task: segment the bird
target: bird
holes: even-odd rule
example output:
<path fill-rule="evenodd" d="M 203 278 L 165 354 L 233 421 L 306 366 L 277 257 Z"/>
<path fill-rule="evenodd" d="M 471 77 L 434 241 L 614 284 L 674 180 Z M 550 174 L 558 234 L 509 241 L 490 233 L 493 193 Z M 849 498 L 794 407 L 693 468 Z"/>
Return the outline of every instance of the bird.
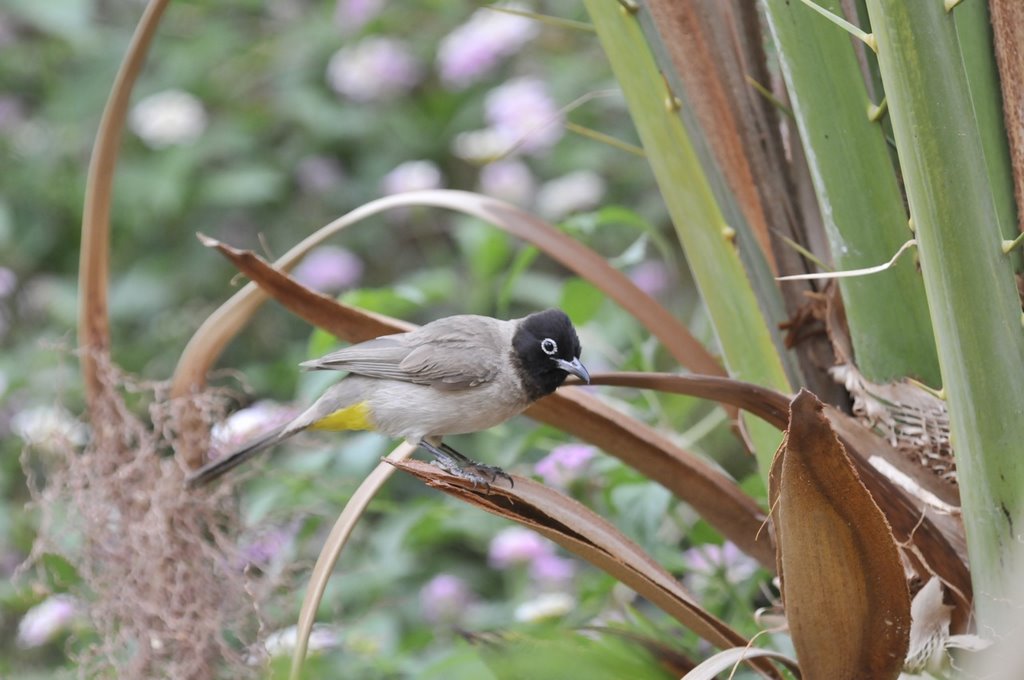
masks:
<path fill-rule="evenodd" d="M 304 430 L 346 431 L 369 430 L 405 440 L 430 452 L 439 467 L 470 482 L 487 485 L 500 477 L 512 479 L 499 468 L 476 463 L 441 441 L 444 436 L 482 431 L 516 416 L 537 400 L 554 392 L 570 374 L 589 384 L 590 374 L 580 360 L 581 345 L 575 328 L 566 312 L 552 307 L 518 319 L 504 320 L 478 315 L 454 315 L 438 319 L 411 331 L 383 336 L 349 346 L 300 364 L 306 370 L 340 370 L 348 373 L 296 417 L 198 469 L 186 478 L 190 487 L 207 484 L 261 452 Z"/>

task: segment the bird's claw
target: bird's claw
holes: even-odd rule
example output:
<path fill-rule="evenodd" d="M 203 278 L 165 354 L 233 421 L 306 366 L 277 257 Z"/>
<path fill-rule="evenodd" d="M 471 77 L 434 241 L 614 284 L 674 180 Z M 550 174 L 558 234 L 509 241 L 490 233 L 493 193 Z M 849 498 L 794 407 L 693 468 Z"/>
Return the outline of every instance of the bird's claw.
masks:
<path fill-rule="evenodd" d="M 490 491 L 490 485 L 498 479 L 502 478 L 508 481 L 510 488 L 514 488 L 514 481 L 512 477 L 499 467 L 478 463 L 446 445 L 442 444 L 435 446 L 427 442 L 421 442 L 421 446 L 430 452 L 435 458 L 433 464 L 451 475 L 470 482 L 476 487 L 481 486 Z"/>

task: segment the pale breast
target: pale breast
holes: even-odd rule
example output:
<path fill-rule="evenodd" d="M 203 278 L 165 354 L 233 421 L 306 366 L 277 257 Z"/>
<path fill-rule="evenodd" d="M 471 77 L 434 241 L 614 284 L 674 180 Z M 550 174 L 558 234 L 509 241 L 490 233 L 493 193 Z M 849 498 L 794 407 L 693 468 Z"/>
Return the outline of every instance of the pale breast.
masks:
<path fill-rule="evenodd" d="M 393 437 L 417 441 L 423 438 L 468 433 L 488 429 L 522 412 L 528 404 L 513 376 L 503 372 L 494 381 L 471 388 L 454 390 L 438 389 L 431 386 L 384 380 L 376 381 L 370 400 L 372 418 L 378 431 Z"/>

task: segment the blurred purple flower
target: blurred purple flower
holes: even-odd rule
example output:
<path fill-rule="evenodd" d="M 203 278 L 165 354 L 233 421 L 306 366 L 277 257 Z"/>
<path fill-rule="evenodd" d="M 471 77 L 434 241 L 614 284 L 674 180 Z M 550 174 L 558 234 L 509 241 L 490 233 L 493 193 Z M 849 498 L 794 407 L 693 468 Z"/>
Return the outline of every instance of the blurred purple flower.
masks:
<path fill-rule="evenodd" d="M 666 291 L 671 286 L 672 276 L 664 263 L 654 260 L 649 260 L 640 263 L 629 272 L 629 277 L 635 285 L 649 295 L 656 296 Z"/>
<path fill-rule="evenodd" d="M 715 577 L 726 583 L 737 583 L 747 580 L 757 572 L 758 564 L 754 559 L 746 555 L 732 542 L 726 541 L 723 545 L 703 544 L 687 550 L 683 553 L 683 560 L 686 567 L 686 584 L 693 590 L 704 590 Z"/>
<path fill-rule="evenodd" d="M 243 571 L 250 566 L 256 567 L 264 571 L 276 563 L 280 563 L 286 556 L 285 552 L 292 544 L 301 526 L 301 520 L 295 520 L 286 525 L 268 528 L 260 532 L 241 547 L 239 560 L 236 564 L 237 571 Z"/>
<path fill-rule="evenodd" d="M 567 586 L 572 580 L 576 573 L 577 565 L 573 560 L 564 558 L 554 554 L 545 554 L 537 556 L 529 565 L 529 576 L 542 586 L 550 588 L 562 588 Z"/>
<path fill-rule="evenodd" d="M 43 645 L 57 637 L 61 633 L 67 631 L 78 614 L 78 604 L 72 597 L 62 594 L 52 596 L 27 611 L 19 623 L 17 635 L 17 644 L 23 648 L 31 648 Z"/>
<path fill-rule="evenodd" d="M 366 38 L 354 45 L 339 49 L 331 58 L 327 67 L 327 82 L 334 91 L 354 101 L 367 102 L 393 99 L 410 91 L 421 80 L 421 67 L 403 42 L 391 38 L 375 36 Z"/>
<path fill-rule="evenodd" d="M 212 460 L 263 432 L 268 431 L 291 420 L 298 412 L 297 408 L 268 400 L 261 400 L 246 408 L 236 411 L 223 421 L 215 424 L 211 430 L 211 449 L 210 456 Z"/>
<path fill-rule="evenodd" d="M 367 23 L 376 17 L 382 9 L 384 4 L 384 0 L 337 0 L 334 16 L 334 22 L 343 35 L 350 35 L 356 33 Z"/>
<path fill-rule="evenodd" d="M 548 93 L 545 83 L 537 78 L 523 77 L 508 81 L 489 92 L 485 99 L 485 116 L 490 126 L 506 139 L 509 147 L 527 153 L 538 153 L 550 149 L 564 135 L 564 115 L 558 108 Z"/>
<path fill-rule="evenodd" d="M 355 286 L 361 279 L 365 267 L 360 258 L 345 248 L 334 246 L 320 246 L 309 253 L 294 270 L 293 277 L 301 283 L 317 291 L 328 294 L 335 294 L 344 289 Z"/>
<path fill-rule="evenodd" d="M 340 163 L 332 157 L 321 155 L 311 155 L 300 160 L 295 169 L 296 182 L 303 192 L 310 194 L 321 194 L 338 188 L 339 185 L 345 181 L 345 173 Z"/>
<path fill-rule="evenodd" d="M 197 97 L 185 91 L 174 89 L 169 89 L 146 97 L 134 105 L 129 114 L 129 126 L 138 137 L 150 148 L 161 149 L 172 146 L 189 144 L 195 141 L 207 127 L 207 115 L 202 103 Z"/>
<path fill-rule="evenodd" d="M 381 192 L 386 195 L 440 188 L 443 182 L 443 178 L 439 168 L 433 162 L 426 160 L 416 160 L 402 163 L 384 176 L 381 181 Z"/>
<path fill-rule="evenodd" d="M 549 181 L 542 186 L 537 195 L 537 211 L 544 217 L 554 220 L 560 219 L 572 213 L 593 208 L 599 203 L 605 192 L 605 181 L 594 172 L 587 170 L 579 170 Z"/>
<path fill-rule="evenodd" d="M 2 266 L 0 266 L 0 299 L 8 297 L 15 291 L 17 284 L 17 277 L 13 270 Z"/>
<path fill-rule="evenodd" d="M 563 488 L 569 485 L 582 475 L 590 460 L 594 457 L 596 450 L 593 446 L 582 444 L 566 444 L 554 448 L 549 454 L 535 464 L 534 472 L 540 476 L 546 484 Z"/>
<path fill-rule="evenodd" d="M 464 89 L 492 71 L 501 61 L 515 53 L 539 33 L 539 24 L 529 18 L 508 14 L 491 9 L 483 8 L 476 10 L 467 22 L 457 27 L 441 40 L 437 54 L 438 71 L 444 84 L 453 89 Z M 524 9 L 520 4 L 506 4 L 509 9 Z"/>
<path fill-rule="evenodd" d="M 485 194 L 521 206 L 530 205 L 535 189 L 535 181 L 529 167 L 520 160 L 502 160 L 488 164 L 481 169 L 479 180 L 480 191 Z"/>
<path fill-rule="evenodd" d="M 420 593 L 420 603 L 423 616 L 426 620 L 435 623 L 439 622 L 452 623 L 457 621 L 474 598 L 469 586 L 459 577 L 449 574 L 439 574 L 429 581 L 422 589 Z"/>
<path fill-rule="evenodd" d="M 16 128 L 26 117 L 24 104 L 21 99 L 12 95 L 0 95 L 0 133 L 5 133 L 14 132 Z"/>
<path fill-rule="evenodd" d="M 489 547 L 488 562 L 493 568 L 504 569 L 514 565 L 531 563 L 539 557 L 553 554 L 554 550 L 553 544 L 531 530 L 519 527 L 511 527 L 500 532 L 492 539 Z"/>

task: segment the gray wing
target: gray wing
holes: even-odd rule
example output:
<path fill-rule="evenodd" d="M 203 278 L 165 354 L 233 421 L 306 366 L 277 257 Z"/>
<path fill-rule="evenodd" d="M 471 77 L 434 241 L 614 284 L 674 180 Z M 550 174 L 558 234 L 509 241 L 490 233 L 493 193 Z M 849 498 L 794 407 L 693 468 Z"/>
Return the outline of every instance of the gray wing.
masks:
<path fill-rule="evenodd" d="M 339 370 L 374 378 L 398 380 L 449 389 L 464 389 L 492 380 L 500 370 L 502 361 L 507 360 L 511 340 L 504 325 L 511 323 L 478 316 L 462 315 L 444 318 L 407 333 L 384 336 L 332 352 L 319 359 L 302 363 L 303 367 L 315 370 Z"/>

